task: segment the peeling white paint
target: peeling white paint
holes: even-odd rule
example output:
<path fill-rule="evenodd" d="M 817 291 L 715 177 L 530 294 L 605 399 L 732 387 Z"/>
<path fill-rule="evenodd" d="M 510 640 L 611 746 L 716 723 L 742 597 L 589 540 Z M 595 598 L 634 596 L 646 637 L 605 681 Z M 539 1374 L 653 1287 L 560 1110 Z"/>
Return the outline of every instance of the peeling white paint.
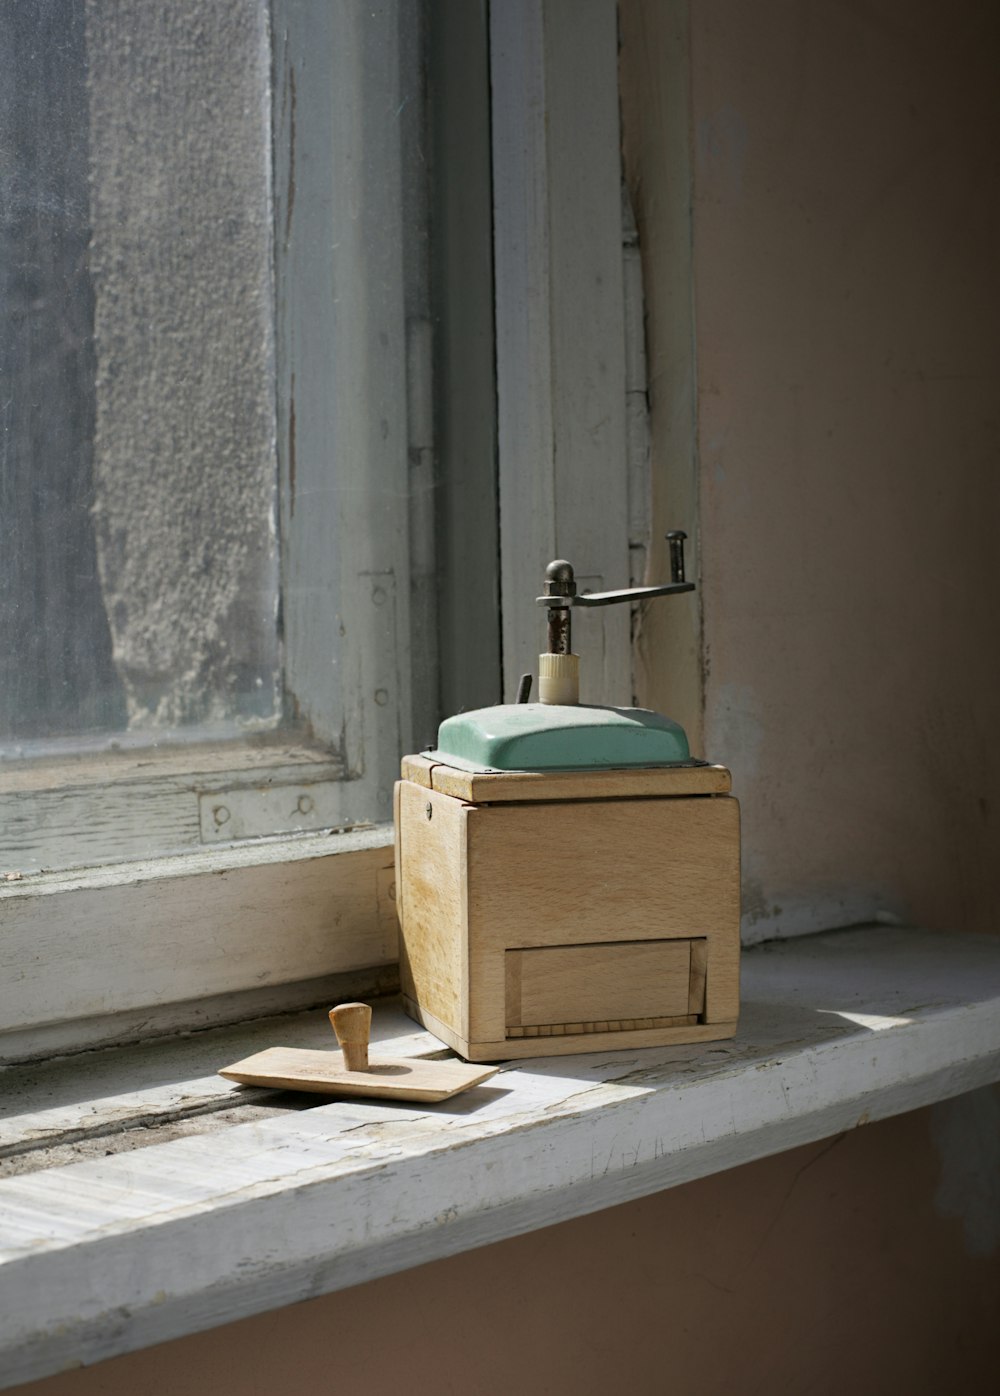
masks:
<path fill-rule="evenodd" d="M 699 1045 L 520 1062 L 466 1095 L 432 1108 L 343 1101 L 176 1139 L 137 1150 L 0 1179 L 4 1242 L 0 1260 L 0 1351 L 7 1383 L 40 1377 L 73 1360 L 92 1361 L 369 1279 L 617 1203 L 981 1086 L 1000 1071 L 1000 954 L 992 939 L 878 930 L 761 949 L 745 956 L 743 1021 L 737 1039 L 707 1053 Z M 161 1058 L 139 1099 L 127 1100 L 128 1079 L 111 1108 L 171 1111 L 189 1070 L 198 1081 L 211 1059 L 232 1060 L 208 1037 L 183 1047 L 186 1070 L 169 1075 Z M 811 1006 L 838 1003 L 843 1012 L 909 1016 L 913 1021 L 877 1035 Z M 409 1026 L 398 1015 L 386 1035 Z"/>
<path fill-rule="evenodd" d="M 791 938 L 870 923 L 888 926 L 911 924 L 911 920 L 886 907 L 886 898 L 879 892 L 842 886 L 832 886 L 811 894 L 771 889 L 766 892 L 761 879 L 754 875 L 755 861 L 748 855 L 742 883 L 742 943 L 749 945 L 771 940 Z"/>

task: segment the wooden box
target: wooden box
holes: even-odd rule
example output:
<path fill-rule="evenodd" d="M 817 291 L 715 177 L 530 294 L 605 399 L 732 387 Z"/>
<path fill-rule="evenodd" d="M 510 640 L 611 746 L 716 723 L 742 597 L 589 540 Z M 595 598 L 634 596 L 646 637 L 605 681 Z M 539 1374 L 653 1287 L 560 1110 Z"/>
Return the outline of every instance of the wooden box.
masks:
<path fill-rule="evenodd" d="M 739 810 L 728 771 L 718 765 L 540 773 L 473 773 L 422 757 L 407 757 L 395 792 L 397 906 L 401 925 L 401 976 L 405 1011 L 470 1061 L 705 1041 L 733 1036 L 739 1014 Z"/>

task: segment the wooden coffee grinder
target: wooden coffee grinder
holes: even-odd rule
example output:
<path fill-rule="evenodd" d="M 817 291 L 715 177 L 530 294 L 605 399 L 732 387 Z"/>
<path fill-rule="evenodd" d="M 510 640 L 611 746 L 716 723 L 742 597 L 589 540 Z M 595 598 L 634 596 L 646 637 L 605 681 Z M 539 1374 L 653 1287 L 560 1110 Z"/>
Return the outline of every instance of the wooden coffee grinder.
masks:
<path fill-rule="evenodd" d="M 579 660 L 571 648 L 572 609 L 630 602 L 694 589 L 684 578 L 683 532 L 670 540 L 672 582 L 662 586 L 578 595 L 572 566 L 561 559 L 548 565 L 540 604 L 548 609 L 548 652 L 539 657 L 539 702 L 527 702 L 530 675 L 523 678 L 518 702 L 460 714 L 441 723 L 436 750 L 405 758 L 395 792 L 397 906 L 401 925 L 401 978 L 406 1011 L 470 1062 L 722 1039 L 736 1032 L 739 993 L 739 811 L 728 769 L 692 758 L 681 726 L 651 710 L 579 705 Z"/>

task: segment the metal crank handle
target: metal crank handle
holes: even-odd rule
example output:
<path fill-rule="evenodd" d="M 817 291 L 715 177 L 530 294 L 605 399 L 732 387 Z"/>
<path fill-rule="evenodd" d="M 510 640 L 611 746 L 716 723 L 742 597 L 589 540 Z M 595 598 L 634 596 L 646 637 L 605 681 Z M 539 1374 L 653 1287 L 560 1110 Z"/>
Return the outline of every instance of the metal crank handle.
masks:
<path fill-rule="evenodd" d="M 592 607 L 643 600 L 695 590 L 695 584 L 685 580 L 684 543 L 687 536 L 683 530 L 674 530 L 666 534 L 670 555 L 671 582 L 662 585 L 583 594 L 577 593 L 571 565 L 561 560 L 550 564 L 546 574 L 546 594 L 536 598 L 537 604 L 548 606 L 550 611 L 567 610 L 574 606 Z"/>
<path fill-rule="evenodd" d="M 607 592 L 579 594 L 572 598 L 573 606 L 588 607 L 614 604 L 619 602 L 640 601 L 645 599 L 695 590 L 695 583 L 686 581 L 658 586 L 634 588 Z"/>

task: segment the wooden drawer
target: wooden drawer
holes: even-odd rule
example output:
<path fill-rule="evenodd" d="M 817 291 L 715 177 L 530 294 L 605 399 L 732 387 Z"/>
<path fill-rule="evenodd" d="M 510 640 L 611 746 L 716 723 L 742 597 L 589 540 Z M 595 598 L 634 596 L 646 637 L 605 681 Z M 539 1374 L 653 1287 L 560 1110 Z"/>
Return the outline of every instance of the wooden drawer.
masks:
<path fill-rule="evenodd" d="M 586 1032 L 588 1024 L 600 1023 L 604 1032 L 612 1022 L 627 1020 L 689 1019 L 695 1021 L 704 1008 L 704 940 L 668 939 L 516 949 L 505 951 L 506 1025 L 508 1029 L 547 1026 Z"/>

